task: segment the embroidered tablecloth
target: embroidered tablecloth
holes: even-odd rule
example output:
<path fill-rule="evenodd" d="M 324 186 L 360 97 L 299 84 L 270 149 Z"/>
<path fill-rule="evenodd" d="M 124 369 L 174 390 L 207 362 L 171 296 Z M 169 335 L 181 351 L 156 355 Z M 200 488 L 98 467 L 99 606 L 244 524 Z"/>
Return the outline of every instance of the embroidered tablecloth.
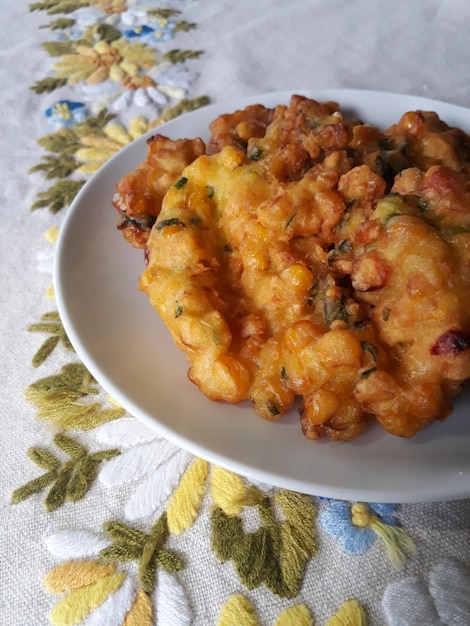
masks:
<path fill-rule="evenodd" d="M 45 624 L 196 626 L 315 625 L 342 626 L 465 626 L 470 624 L 470 500 L 403 505 L 321 499 L 253 482 L 180 450 L 116 405 L 81 363 L 64 332 L 54 299 L 52 267 L 58 233 L 71 201 L 82 186 L 107 159 L 147 130 L 188 111 L 223 100 L 271 91 L 323 88 L 373 89 L 426 96 L 470 107 L 469 49 L 470 9 L 466 0 L 372 2 L 335 0 L 287 1 L 129 0 L 3 0 L 0 25 L 1 83 L 1 165 L 2 179 L 0 340 L 2 361 L 2 501 L 0 623 L 19 626 Z"/>

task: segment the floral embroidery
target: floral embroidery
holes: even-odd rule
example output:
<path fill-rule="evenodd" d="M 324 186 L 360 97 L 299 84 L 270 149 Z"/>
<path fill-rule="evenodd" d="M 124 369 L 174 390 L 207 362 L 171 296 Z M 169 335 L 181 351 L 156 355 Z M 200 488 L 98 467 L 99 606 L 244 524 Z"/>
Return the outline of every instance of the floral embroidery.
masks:
<path fill-rule="evenodd" d="M 28 454 L 32 461 L 43 469 L 47 470 L 46 473 L 15 490 L 12 496 L 12 503 L 16 504 L 41 491 L 47 487 L 51 486 L 45 500 L 45 506 L 48 511 L 53 511 L 60 507 L 66 501 L 75 502 L 81 499 L 88 490 L 96 475 L 98 467 L 102 461 L 108 460 L 119 454 L 119 450 L 113 449 L 90 453 L 80 444 L 76 440 L 59 433 L 54 436 L 54 444 L 69 456 L 69 460 L 65 461 L 60 460 L 44 448 L 35 447 L 28 449 Z"/>
<path fill-rule="evenodd" d="M 86 531 L 61 531 L 46 538 L 46 545 L 52 555 L 66 561 L 54 567 L 45 575 L 44 584 L 49 592 L 66 594 L 54 607 L 50 615 L 53 625 L 62 626 L 68 623 L 78 623 L 87 617 L 87 624 L 100 626 L 112 618 L 115 624 L 142 626 L 154 624 L 154 613 L 158 613 L 158 623 L 176 626 L 190 626 L 192 619 L 192 611 L 183 588 L 175 575 L 184 566 L 181 557 L 166 549 L 164 544 L 168 535 L 166 516 L 162 514 L 147 533 L 119 522 L 108 522 L 104 524 L 103 533 L 93 533 Z M 129 568 L 122 572 L 117 569 L 120 563 L 134 563 L 136 576 Z"/>
<path fill-rule="evenodd" d="M 406 559 L 406 553 L 413 553 L 414 549 L 412 540 L 406 535 L 402 529 L 397 527 L 394 515 L 397 505 L 374 503 L 366 504 L 361 502 L 351 503 L 340 501 L 333 501 L 320 515 L 320 524 L 326 532 L 339 540 L 345 553 L 351 555 L 360 555 L 365 553 L 374 543 L 378 536 L 382 539 L 392 562 L 394 566 L 401 567 Z"/>
<path fill-rule="evenodd" d="M 98 479 L 105 486 L 109 488 L 129 484 L 136 484 L 124 510 L 126 519 L 133 521 L 154 515 L 158 512 L 162 512 L 192 458 L 190 454 L 158 436 L 156 432 L 142 424 L 136 430 L 134 419 L 126 417 L 106 424 L 97 429 L 96 434 L 98 441 L 107 445 L 115 445 L 121 448 L 121 456 L 112 460 L 100 473 Z"/>
<path fill-rule="evenodd" d="M 155 118 L 147 123 L 149 128 L 184 112 L 208 104 L 208 97 L 186 98 L 195 76 L 187 66 L 187 61 L 198 57 L 202 51 L 175 49 L 160 54 L 159 45 L 197 26 L 180 18 L 181 11 L 168 8 L 129 8 L 124 0 L 50 0 L 31 5 L 31 10 L 43 10 L 55 15 L 63 13 L 68 16 L 57 19 L 48 26 L 54 34 L 54 40 L 43 44 L 44 49 L 55 59 L 54 74 L 38 81 L 32 88 L 38 95 L 77 85 L 82 92 L 80 101 L 63 98 L 46 108 L 46 119 L 58 130 L 56 134 L 41 138 L 39 142 L 48 152 L 40 164 L 32 168 L 31 172 L 43 172 L 47 179 L 59 179 L 50 188 L 39 193 L 33 209 L 48 207 L 53 214 L 70 204 L 85 181 L 68 179 L 74 173 L 86 176 L 93 173 L 125 144 L 108 137 L 105 126 L 113 118 L 108 109 L 122 115 L 130 107 L 140 108 Z M 95 117 L 88 117 L 87 106 Z M 68 135 L 59 131 L 71 130 Z"/>
<path fill-rule="evenodd" d="M 46 117 L 51 125 L 58 127 L 69 127 L 74 125 L 75 123 L 84 121 L 86 116 L 85 105 L 80 102 L 74 102 L 65 100 L 61 100 L 56 102 L 50 107 L 45 112 Z"/>
<path fill-rule="evenodd" d="M 100 393 L 96 381 L 81 363 L 69 363 L 62 367 L 60 374 L 45 377 L 30 385 L 25 391 L 25 397 L 37 407 L 36 417 L 64 430 L 73 430 L 80 429 L 87 430 L 95 428 L 99 425 L 122 416 L 125 412 L 121 407 L 103 408 L 104 401 L 100 399 L 95 402 L 90 402 L 89 397 Z M 45 349 L 43 345 L 39 352 L 40 356 L 36 352 L 36 357 L 39 361 L 51 347 L 50 345 Z"/>
<path fill-rule="evenodd" d="M 291 598 L 298 595 L 303 577 L 305 565 L 316 553 L 317 549 L 315 527 L 316 509 L 310 497 L 285 490 L 277 490 L 272 497 L 253 486 L 248 485 L 239 477 L 228 471 L 212 467 L 212 492 L 215 504 L 211 515 L 212 535 L 212 547 L 221 562 L 233 560 L 238 575 L 247 588 L 252 589 L 264 584 L 277 596 Z M 255 532 L 245 532 L 240 515 L 244 507 L 256 507 L 261 523 Z M 275 511 L 277 505 L 281 508 L 284 518 L 281 522 L 277 517 Z"/>
<path fill-rule="evenodd" d="M 73 347 L 69 340 L 61 321 L 58 312 L 52 311 L 41 315 L 41 323 L 32 324 L 27 328 L 31 332 L 47 333 L 51 335 L 43 343 L 33 357 L 32 362 L 33 366 L 37 367 L 44 362 L 60 342 L 66 350 L 73 351 Z"/>
<path fill-rule="evenodd" d="M 235 594 L 229 598 L 222 607 L 218 617 L 217 626 L 259 626 L 255 610 L 249 600 L 241 594 Z M 349 600 L 343 604 L 337 612 L 327 620 L 325 626 L 367 626 L 367 619 L 363 608 L 356 600 Z M 304 604 L 296 604 L 281 611 L 273 626 L 314 626 L 314 622 L 313 617 L 308 607 Z"/>
<path fill-rule="evenodd" d="M 414 576 L 405 578 L 400 581 L 389 584 L 385 591 L 383 599 L 383 607 L 388 626 L 412 626 L 416 624 L 426 624 L 426 626 L 458 626 L 470 623 L 470 572 L 464 564 L 453 559 L 445 559 L 433 567 L 430 572 L 427 586 L 423 579 Z"/>

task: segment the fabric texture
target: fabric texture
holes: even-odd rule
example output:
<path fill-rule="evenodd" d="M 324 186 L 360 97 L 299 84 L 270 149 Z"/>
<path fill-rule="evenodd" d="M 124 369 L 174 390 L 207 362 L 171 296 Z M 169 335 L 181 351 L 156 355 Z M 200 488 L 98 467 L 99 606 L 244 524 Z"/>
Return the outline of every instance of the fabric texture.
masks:
<path fill-rule="evenodd" d="M 177 0 L 56 0 L 33 2 L 3 0 L 0 24 L 1 127 L 0 168 L 3 174 L 0 209 L 0 351 L 4 376 L 1 397 L 2 420 L 0 618 L 1 624 L 110 624 L 174 626 L 309 624 L 339 626 L 366 624 L 373 626 L 465 626 L 470 624 L 469 587 L 470 541 L 470 501 L 386 505 L 340 502 L 292 493 L 233 475 L 177 448 L 118 407 L 80 363 L 63 331 L 51 287 L 55 243 L 68 207 L 80 187 L 112 155 L 154 125 L 199 106 L 270 91 L 327 88 L 371 89 L 428 97 L 470 107 L 470 84 L 468 80 L 470 11 L 465 0 L 431 0 L 427 2 L 316 0 L 310 2 Z M 359 510 L 364 525 L 353 522 Z"/>

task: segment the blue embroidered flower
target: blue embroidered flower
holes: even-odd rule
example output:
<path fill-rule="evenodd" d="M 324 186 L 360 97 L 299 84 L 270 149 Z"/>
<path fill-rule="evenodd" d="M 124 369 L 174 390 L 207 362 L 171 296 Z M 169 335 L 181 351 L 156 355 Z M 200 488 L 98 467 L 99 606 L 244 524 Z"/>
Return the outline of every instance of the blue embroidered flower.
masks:
<path fill-rule="evenodd" d="M 53 40 L 58 42 L 67 41 L 77 41 L 83 37 L 83 30 L 75 27 L 71 27 L 61 31 L 55 31 L 53 34 Z"/>
<path fill-rule="evenodd" d="M 144 39 L 150 35 L 154 35 L 152 34 L 155 33 L 155 29 L 145 25 L 141 26 L 137 26 L 129 29 L 124 30 L 124 34 L 127 38 L 132 39 Z"/>
<path fill-rule="evenodd" d="M 86 117 L 85 105 L 80 102 L 76 102 L 65 100 L 61 100 L 56 102 L 47 109 L 45 111 L 46 118 L 51 125 L 58 127 L 72 127 L 78 122 L 84 121 Z"/>
<path fill-rule="evenodd" d="M 159 18 L 153 26 L 142 25 L 134 26 L 131 28 L 124 31 L 125 36 L 130 39 L 137 39 L 148 44 L 152 44 L 164 42 L 174 39 L 176 30 L 176 21 L 170 18 Z"/>
<path fill-rule="evenodd" d="M 374 503 L 367 504 L 361 503 L 352 503 L 341 501 L 333 501 L 331 505 L 320 514 L 320 522 L 323 529 L 329 534 L 338 539 L 345 553 L 349 555 L 364 554 L 374 543 L 379 533 L 374 522 L 378 522 L 382 525 L 395 526 L 396 522 L 394 514 L 397 505 Z"/>

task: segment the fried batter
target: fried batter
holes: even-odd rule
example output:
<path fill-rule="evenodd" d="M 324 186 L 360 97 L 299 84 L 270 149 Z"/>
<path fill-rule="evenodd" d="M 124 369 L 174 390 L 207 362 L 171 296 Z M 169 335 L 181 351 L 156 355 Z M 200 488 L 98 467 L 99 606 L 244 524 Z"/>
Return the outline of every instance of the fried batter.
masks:
<path fill-rule="evenodd" d="M 229 113 L 218 116 L 210 125 L 210 130 L 211 136 L 207 146 L 207 154 L 214 154 L 218 152 L 224 147 L 228 145 L 242 149 L 246 149 L 248 142 L 250 138 L 259 138 L 264 136 L 267 127 L 271 120 L 273 110 L 259 104 L 248 106 L 242 110 L 238 110 L 233 113 Z"/>
<path fill-rule="evenodd" d="M 299 400 L 300 425 L 305 437 L 352 441 L 374 420 L 392 435 L 411 437 L 431 422 L 448 417 L 454 396 L 470 376 L 470 308 L 467 295 L 470 282 L 470 188 L 468 138 L 462 131 L 450 128 L 433 113 L 410 112 L 386 132 L 346 117 L 335 103 L 322 103 L 295 95 L 287 106 L 278 106 L 272 111 L 259 105 L 215 119 L 207 152 L 196 157 L 202 145 L 192 145 L 188 164 L 182 145 L 170 144 L 176 159 L 169 164 L 148 159 L 130 180 L 121 182 L 119 207 L 127 217 L 135 215 L 138 204 L 126 189 L 138 188 L 144 201 L 156 207 L 152 192 L 162 203 L 152 214 L 147 204 L 140 213 L 156 217 L 147 242 L 147 266 L 139 282 L 190 363 L 188 377 L 210 399 L 236 403 L 250 399 L 257 414 L 268 420 L 278 420 Z M 159 177 L 162 170 L 171 172 L 146 194 L 146 180 Z"/>
<path fill-rule="evenodd" d="M 169 186 L 179 178 L 183 168 L 205 152 L 205 145 L 200 138 L 192 140 L 186 139 L 172 140 L 161 135 L 156 135 L 149 138 L 147 142 L 147 159 L 132 172 L 123 177 L 117 186 L 116 194 L 113 199 L 113 205 L 119 212 L 118 229 L 122 231 L 125 239 L 135 247 L 141 248 L 145 246 L 152 227 L 159 214 L 163 198 Z"/>

